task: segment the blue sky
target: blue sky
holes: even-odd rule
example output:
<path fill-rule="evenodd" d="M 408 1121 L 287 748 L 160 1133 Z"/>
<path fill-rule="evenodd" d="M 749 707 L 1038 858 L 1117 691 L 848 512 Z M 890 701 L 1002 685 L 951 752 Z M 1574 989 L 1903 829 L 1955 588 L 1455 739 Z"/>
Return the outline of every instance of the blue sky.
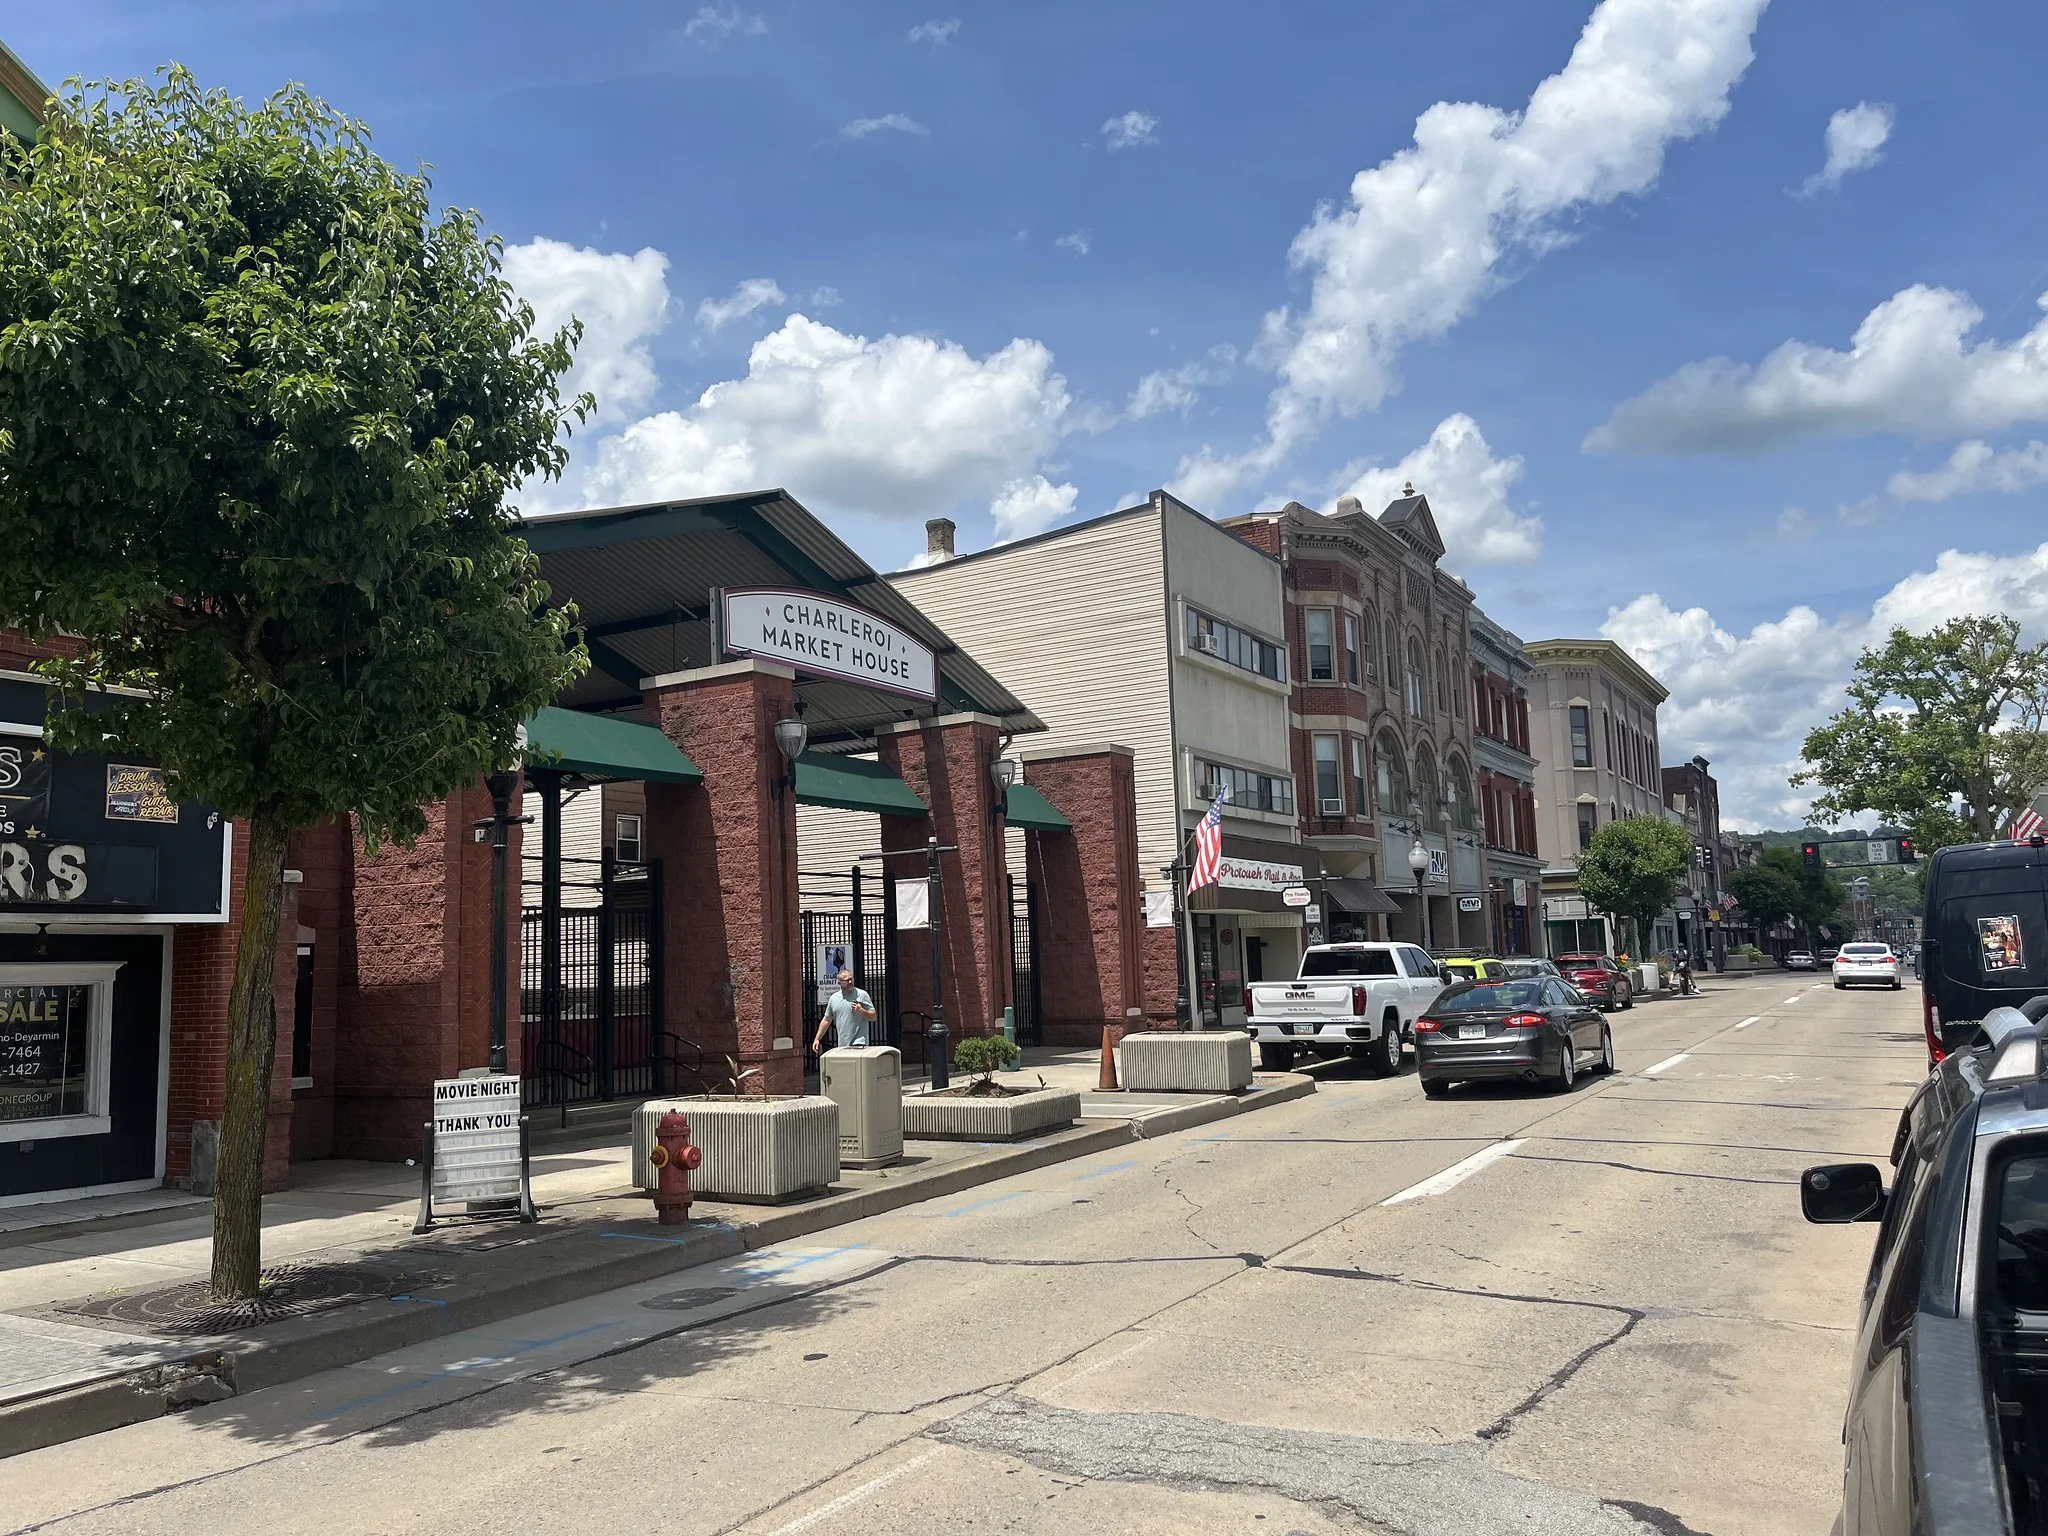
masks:
<path fill-rule="evenodd" d="M 1162 484 L 1219 516 L 1294 497 L 1325 509 L 1346 489 L 1373 499 L 1411 472 L 1440 511 L 1458 568 L 1493 615 L 1525 635 L 1611 633 L 1670 683 L 1665 760 L 1707 751 L 1738 819 L 1779 823 L 1798 809 L 1783 780 L 1801 731 L 1828 711 L 1858 646 L 1883 626 L 1994 606 L 2048 620 L 2048 446 L 2048 334 L 2027 346 L 2048 281 L 2048 207 L 2036 195 L 2048 124 L 2036 107 L 2048 12 L 2022 4 L 1721 0 L 1444 0 L 1436 4 L 898 6 L 893 4 L 122 4 L 78 0 L 9 17 L 5 40 L 43 77 L 141 74 L 173 57 L 242 96 L 297 79 L 370 124 L 385 155 L 432 162 L 439 197 L 477 207 L 513 249 L 512 275 L 547 318 L 578 312 L 591 330 L 582 379 L 605 397 L 554 506 L 783 483 L 884 568 L 920 550 L 924 517 L 949 512 L 967 546 L 1100 512 Z"/>

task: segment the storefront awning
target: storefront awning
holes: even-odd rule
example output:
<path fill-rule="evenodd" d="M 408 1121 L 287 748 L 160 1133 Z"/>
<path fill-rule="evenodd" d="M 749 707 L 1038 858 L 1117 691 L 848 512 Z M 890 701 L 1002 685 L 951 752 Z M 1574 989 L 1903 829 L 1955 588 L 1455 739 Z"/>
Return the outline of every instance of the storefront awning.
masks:
<path fill-rule="evenodd" d="M 1399 905 L 1368 880 L 1356 878 L 1331 878 L 1326 881 L 1327 894 L 1334 905 L 1356 915 L 1381 914 L 1392 914 L 1400 911 Z"/>
<path fill-rule="evenodd" d="M 925 817 L 929 808 L 891 768 L 875 760 L 807 751 L 796 762 L 796 798 L 799 803 L 894 816 Z"/>
<path fill-rule="evenodd" d="M 1005 818 L 1007 825 L 1013 828 L 1042 832 L 1072 832 L 1072 823 L 1036 789 L 1024 783 L 1016 783 L 1007 788 Z"/>
<path fill-rule="evenodd" d="M 550 707 L 541 709 L 526 725 L 526 760 L 530 770 L 554 771 L 589 779 L 694 784 L 703 781 L 703 771 L 661 730 L 641 722 Z"/>

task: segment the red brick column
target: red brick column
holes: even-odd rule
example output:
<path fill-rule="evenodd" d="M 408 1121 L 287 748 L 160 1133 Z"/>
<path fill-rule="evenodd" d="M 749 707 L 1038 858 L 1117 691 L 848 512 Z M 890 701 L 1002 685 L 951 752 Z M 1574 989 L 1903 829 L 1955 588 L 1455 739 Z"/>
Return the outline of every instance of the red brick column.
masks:
<path fill-rule="evenodd" d="M 180 926 L 172 942 L 171 1036 L 165 1184 L 175 1187 L 190 1187 L 192 1130 L 195 1121 L 220 1122 L 224 1109 L 228 1029 L 227 1008 L 240 932 L 247 858 L 247 831 L 234 825 L 230 838 L 231 876 L 228 920 L 225 924 Z M 264 1189 L 274 1191 L 288 1184 L 293 1106 L 291 1088 L 289 1031 L 295 993 L 299 887 L 287 884 L 281 906 L 273 997 L 279 1023 L 279 1047 L 274 1058 L 270 1112 L 265 1145 Z"/>
<path fill-rule="evenodd" d="M 928 837 L 959 850 L 941 855 L 943 970 L 948 1036 L 954 1040 L 999 1029 L 1002 1008 L 1012 1003 L 1012 954 L 1005 853 L 990 767 L 999 752 L 1004 728 L 991 717 L 961 713 L 887 728 L 878 738 L 878 760 L 895 770 L 931 809 L 930 819 L 880 817 L 882 849 L 910 855 L 887 860 L 889 879 L 925 879 Z M 901 934 L 897 945 L 903 1006 L 922 1010 L 929 1004 L 929 930 Z"/>
<path fill-rule="evenodd" d="M 1027 841 L 1029 880 L 1038 897 L 1038 984 L 1047 1043 L 1095 1044 L 1104 1025 L 1123 1030 L 1128 1008 L 1144 1006 L 1142 941 L 1145 933 L 1136 824 L 1132 750 L 1119 745 L 1024 755 L 1025 779 L 1074 824 L 1071 833 L 1031 833 Z"/>
<path fill-rule="evenodd" d="M 704 770 L 702 786 L 646 785 L 648 855 L 662 862 L 664 996 L 669 1028 L 705 1049 L 708 1072 L 723 1076 L 725 1054 L 760 1074 L 745 1081 L 746 1092 L 801 1093 L 803 1057 L 796 982 L 799 973 L 795 802 L 792 790 L 773 787 L 788 769 L 773 740 L 773 725 L 794 712 L 793 673 L 785 666 L 750 660 L 649 679 L 646 694 L 649 717 Z"/>

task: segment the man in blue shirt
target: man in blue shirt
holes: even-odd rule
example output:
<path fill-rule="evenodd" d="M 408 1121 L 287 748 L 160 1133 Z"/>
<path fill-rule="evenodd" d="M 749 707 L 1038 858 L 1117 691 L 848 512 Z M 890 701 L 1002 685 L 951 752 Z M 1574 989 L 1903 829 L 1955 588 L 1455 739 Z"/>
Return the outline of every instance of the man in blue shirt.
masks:
<path fill-rule="evenodd" d="M 818 1024 L 812 1054 L 821 1054 L 828 1029 L 836 1029 L 838 1048 L 865 1047 L 871 1043 L 870 1032 L 876 1013 L 871 997 L 865 990 L 855 987 L 852 971 L 841 969 L 837 975 L 839 990 L 828 999 Z"/>

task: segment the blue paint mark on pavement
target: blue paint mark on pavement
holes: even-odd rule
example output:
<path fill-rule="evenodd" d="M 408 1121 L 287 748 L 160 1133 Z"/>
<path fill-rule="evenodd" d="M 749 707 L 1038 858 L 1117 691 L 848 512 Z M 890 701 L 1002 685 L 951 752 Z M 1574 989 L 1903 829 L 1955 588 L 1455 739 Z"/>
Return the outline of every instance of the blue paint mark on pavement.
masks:
<path fill-rule="evenodd" d="M 1113 1173 L 1130 1169 L 1139 1165 L 1133 1160 L 1119 1163 L 1076 1176 L 1075 1182 L 1087 1181 Z"/>
<path fill-rule="evenodd" d="M 951 1219 L 1020 1198 L 1029 1191 L 1020 1190 L 940 1213 L 944 1219 Z"/>

